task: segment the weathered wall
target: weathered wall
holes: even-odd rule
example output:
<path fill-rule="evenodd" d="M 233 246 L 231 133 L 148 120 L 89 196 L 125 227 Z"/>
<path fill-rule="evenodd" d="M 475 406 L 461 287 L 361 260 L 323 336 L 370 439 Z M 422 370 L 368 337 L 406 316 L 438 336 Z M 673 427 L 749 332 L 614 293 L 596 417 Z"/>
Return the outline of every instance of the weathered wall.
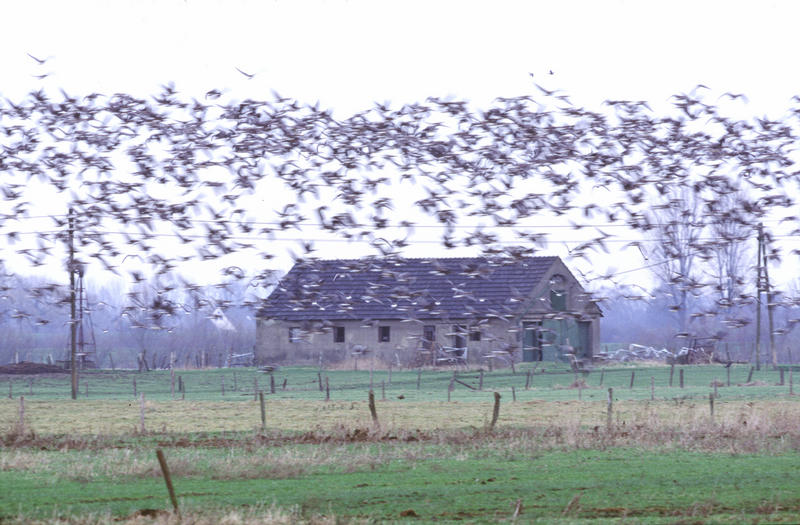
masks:
<path fill-rule="evenodd" d="M 423 324 L 416 322 L 389 321 L 366 327 L 357 321 L 337 322 L 332 325 L 345 327 L 345 343 L 335 343 L 332 327 L 324 328 L 282 321 L 258 321 L 257 332 L 256 359 L 259 364 L 318 360 L 321 351 L 326 362 L 337 361 L 348 357 L 355 347 L 362 346 L 383 361 L 396 363 L 398 359 L 403 366 L 412 364 L 423 335 Z M 481 326 L 481 341 L 472 341 L 467 337 L 468 358 L 472 362 L 477 362 L 483 354 L 503 348 L 508 345 L 518 345 L 516 325 L 496 320 Z M 432 323 L 426 323 L 435 326 L 435 342 L 442 346 L 453 346 L 453 323 Z M 379 326 L 390 326 L 390 341 L 381 343 L 378 339 Z M 300 328 L 303 332 L 300 342 L 290 342 L 290 328 Z"/>

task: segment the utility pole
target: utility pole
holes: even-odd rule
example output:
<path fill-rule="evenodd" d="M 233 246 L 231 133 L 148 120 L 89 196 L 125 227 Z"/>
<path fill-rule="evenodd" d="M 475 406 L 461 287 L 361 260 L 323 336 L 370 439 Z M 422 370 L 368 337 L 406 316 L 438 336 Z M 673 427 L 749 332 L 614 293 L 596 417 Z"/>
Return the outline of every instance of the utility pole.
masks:
<path fill-rule="evenodd" d="M 759 223 L 757 230 L 758 234 L 757 238 L 758 242 L 757 261 L 756 303 L 756 335 L 754 351 L 755 357 L 756 369 L 760 371 L 760 350 L 761 328 L 761 302 L 762 280 L 762 256 L 761 258 L 763 242 L 763 224 Z"/>
<path fill-rule="evenodd" d="M 763 264 L 764 280 L 764 286 L 766 294 L 768 320 L 769 338 L 769 351 L 773 367 L 773 369 L 777 367 L 777 354 L 775 345 L 774 328 L 774 307 L 773 296 L 770 283 L 768 271 L 768 265 L 767 246 L 766 237 L 762 241 Z"/>
<path fill-rule="evenodd" d="M 72 208 L 70 208 L 68 219 L 68 244 L 69 256 L 68 265 L 70 289 L 70 358 L 71 380 L 71 396 L 73 400 L 77 399 L 78 387 L 77 358 L 77 348 L 76 341 L 77 337 L 76 310 L 75 256 L 74 243 L 74 217 Z"/>

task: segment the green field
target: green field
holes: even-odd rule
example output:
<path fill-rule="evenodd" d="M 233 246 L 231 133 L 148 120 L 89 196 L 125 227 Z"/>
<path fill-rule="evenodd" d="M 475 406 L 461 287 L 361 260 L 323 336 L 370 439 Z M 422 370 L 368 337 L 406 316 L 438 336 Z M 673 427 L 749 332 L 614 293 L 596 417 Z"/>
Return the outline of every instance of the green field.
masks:
<path fill-rule="evenodd" d="M 670 367 L 621 367 L 580 375 L 548 365 L 529 376 L 527 367 L 484 372 L 481 392 L 479 371 L 459 370 L 451 392 L 453 370 L 393 371 L 365 371 L 286 368 L 274 372 L 275 393 L 271 393 L 269 376 L 252 369 L 225 369 L 176 371 L 186 391 L 172 393 L 170 372 L 91 371 L 82 375 L 79 400 L 69 400 L 69 376 L 3 376 L 0 384 L 11 382 L 12 399 L 1 399 L 0 522 L 110 522 L 125 516 L 132 522 L 178 522 L 176 516 L 136 517 L 144 509 L 171 509 L 154 451 L 161 447 L 168 458 L 185 523 L 399 522 L 684 523 L 798 522 L 800 511 L 800 404 L 789 392 L 789 373 L 781 386 L 778 371 L 756 370 L 748 384 L 749 366 L 731 367 L 731 387 L 727 386 L 727 370 L 720 366 L 684 367 L 684 388 L 679 388 L 679 366 L 669 387 Z M 367 404 L 371 374 L 380 424 L 373 424 Z M 501 393 L 500 417 L 494 429 L 489 429 L 495 390 Z M 254 389 L 265 389 L 265 427 Z M 330 401 L 320 389 L 317 377 L 328 378 Z M 608 387 L 613 388 L 612 415 L 608 420 Z M 718 381 L 713 416 L 709 399 Z M 145 395 L 143 431 L 141 392 Z"/>

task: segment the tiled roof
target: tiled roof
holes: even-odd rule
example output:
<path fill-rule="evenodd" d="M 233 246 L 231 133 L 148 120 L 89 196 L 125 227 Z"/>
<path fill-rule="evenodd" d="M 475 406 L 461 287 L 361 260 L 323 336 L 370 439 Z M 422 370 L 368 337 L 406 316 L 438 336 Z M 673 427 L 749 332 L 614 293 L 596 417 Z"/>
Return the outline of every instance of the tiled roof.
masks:
<path fill-rule="evenodd" d="M 513 315 L 558 258 L 554 257 L 497 258 L 369 259 L 335 260 L 319 260 L 297 263 L 263 304 L 259 317 L 296 321 L 316 320 L 441 319 L 466 319 Z"/>

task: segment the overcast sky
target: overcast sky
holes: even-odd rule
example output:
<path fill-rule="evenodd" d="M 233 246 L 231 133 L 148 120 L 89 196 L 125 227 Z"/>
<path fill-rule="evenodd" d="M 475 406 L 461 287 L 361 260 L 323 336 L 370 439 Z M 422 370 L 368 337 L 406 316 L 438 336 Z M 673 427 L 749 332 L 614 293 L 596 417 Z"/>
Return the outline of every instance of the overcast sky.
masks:
<path fill-rule="evenodd" d="M 448 94 L 484 105 L 496 97 L 535 93 L 533 82 L 566 90 L 575 104 L 597 109 L 604 99 L 645 99 L 655 108 L 668 104 L 668 97 L 703 83 L 716 92 L 744 92 L 750 99 L 743 112 L 779 117 L 791 96 L 800 92 L 796 27 L 800 12 L 797 2 L 674 1 L 662 2 L 612 0 L 519 2 L 248 1 L 159 0 L 155 1 L 53 1 L 5 2 L 0 43 L 0 95 L 16 100 L 40 86 L 54 92 L 59 86 L 72 93 L 125 91 L 144 96 L 155 93 L 162 84 L 173 81 L 180 92 L 199 97 L 212 88 L 224 88 L 232 98 L 271 98 L 271 89 L 305 102 L 319 101 L 341 117 L 372 105 L 374 101 L 410 102 Z M 39 65 L 29 54 L 47 61 Z"/>
<path fill-rule="evenodd" d="M 83 91 L 152 93 L 161 84 L 172 79 L 182 91 L 198 93 L 223 85 L 241 97 L 268 96 L 271 89 L 347 112 L 384 100 L 400 102 L 450 94 L 482 103 L 496 97 L 532 92 L 530 72 L 535 79 L 565 90 L 588 106 L 608 98 L 646 99 L 656 104 L 701 82 L 719 91 L 746 92 L 756 112 L 784 106 L 800 84 L 800 69 L 795 66 L 797 52 L 796 25 L 800 11 L 796 2 L 676 1 L 579 1 L 519 2 L 233 1 L 163 0 L 149 1 L 52 1 L 4 2 L 4 21 L 0 39 L 3 95 L 16 97 L 40 85 Z M 40 68 L 27 54 L 50 59 Z M 256 75 L 250 81 L 234 68 Z M 43 81 L 33 76 L 50 73 Z"/>

